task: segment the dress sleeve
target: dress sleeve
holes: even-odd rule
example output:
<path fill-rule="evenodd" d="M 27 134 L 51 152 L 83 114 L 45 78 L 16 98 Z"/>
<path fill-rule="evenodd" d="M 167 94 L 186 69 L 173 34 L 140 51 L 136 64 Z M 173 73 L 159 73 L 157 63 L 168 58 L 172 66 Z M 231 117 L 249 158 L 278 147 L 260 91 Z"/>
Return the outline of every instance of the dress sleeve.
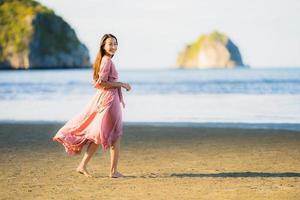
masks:
<path fill-rule="evenodd" d="M 111 61 L 107 59 L 102 59 L 100 66 L 100 70 L 98 74 L 99 76 L 98 80 L 93 82 L 94 87 L 97 88 L 98 88 L 100 83 L 103 82 L 104 82 L 108 81 L 109 77 L 109 75 L 111 68 Z"/>
<path fill-rule="evenodd" d="M 108 81 L 109 71 L 110 73 L 111 67 L 111 61 L 108 59 L 102 59 L 100 66 L 99 77 L 97 82 L 99 83 L 103 82 Z"/>

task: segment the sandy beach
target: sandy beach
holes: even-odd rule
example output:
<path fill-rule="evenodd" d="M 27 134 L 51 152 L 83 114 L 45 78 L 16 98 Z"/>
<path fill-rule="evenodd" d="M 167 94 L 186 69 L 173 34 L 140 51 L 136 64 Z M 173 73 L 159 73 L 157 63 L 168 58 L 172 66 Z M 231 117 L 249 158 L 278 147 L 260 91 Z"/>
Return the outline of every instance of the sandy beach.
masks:
<path fill-rule="evenodd" d="M 125 199 L 252 199 L 293 200 L 300 199 L 300 131 L 257 129 L 227 128 L 181 127 L 127 124 L 124 128 L 124 134 L 121 144 L 121 155 L 118 169 L 127 177 L 118 179 L 109 179 L 108 175 L 110 162 L 109 157 L 109 152 L 103 153 L 100 149 L 89 164 L 88 168 L 94 177 L 88 178 L 75 172 L 76 167 L 80 161 L 83 154 L 76 156 L 70 156 L 66 154 L 62 145 L 52 142 L 51 138 L 62 125 L 62 123 L 1 123 L 0 128 L 0 199 Z"/>

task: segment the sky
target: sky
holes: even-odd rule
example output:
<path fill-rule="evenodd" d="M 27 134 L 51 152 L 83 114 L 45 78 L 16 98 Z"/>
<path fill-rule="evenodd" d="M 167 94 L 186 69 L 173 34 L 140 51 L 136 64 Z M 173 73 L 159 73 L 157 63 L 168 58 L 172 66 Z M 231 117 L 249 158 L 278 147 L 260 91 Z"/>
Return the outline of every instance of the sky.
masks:
<path fill-rule="evenodd" d="M 175 66 L 177 54 L 184 49 L 186 45 L 196 40 L 200 35 L 209 33 L 216 30 L 225 34 L 238 46 L 244 63 L 254 68 L 277 67 L 300 67 L 300 0 L 294 0 L 188 0 L 88 0 L 80 1 L 68 0 L 37 0 L 42 4 L 54 10 L 56 14 L 64 18 L 76 32 L 78 37 L 88 48 L 93 63 L 99 47 L 100 38 L 106 33 L 111 33 L 117 36 L 119 44 L 117 53 L 113 61 L 122 69 L 148 69 L 171 68 Z"/>

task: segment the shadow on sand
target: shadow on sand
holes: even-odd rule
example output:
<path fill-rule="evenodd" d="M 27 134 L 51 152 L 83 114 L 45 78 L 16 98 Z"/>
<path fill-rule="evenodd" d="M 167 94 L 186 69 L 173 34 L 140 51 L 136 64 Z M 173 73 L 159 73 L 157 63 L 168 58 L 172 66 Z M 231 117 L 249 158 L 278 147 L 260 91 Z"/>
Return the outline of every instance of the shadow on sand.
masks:
<path fill-rule="evenodd" d="M 274 173 L 256 172 L 227 172 L 225 173 L 194 173 L 196 174 L 190 173 L 175 173 L 171 174 L 171 177 L 212 177 L 229 177 L 227 178 L 234 177 L 300 177 L 300 173 L 289 172 L 279 173 Z"/>
<path fill-rule="evenodd" d="M 250 178 L 265 177 L 269 178 L 276 177 L 281 177 L 285 178 L 290 177 L 300 177 L 300 173 L 291 172 L 275 173 L 255 172 L 227 172 L 225 173 L 175 173 L 168 175 L 164 175 L 160 174 L 152 173 L 145 175 L 138 176 L 132 175 L 126 176 L 126 175 L 122 178 L 134 178 L 132 179 L 139 178 L 166 178 L 173 177 L 182 178 L 186 177 L 191 178 L 203 178 L 207 177 L 218 178 L 241 178 L 239 177 Z M 95 176 L 95 178 L 110 178 L 107 176 Z"/>

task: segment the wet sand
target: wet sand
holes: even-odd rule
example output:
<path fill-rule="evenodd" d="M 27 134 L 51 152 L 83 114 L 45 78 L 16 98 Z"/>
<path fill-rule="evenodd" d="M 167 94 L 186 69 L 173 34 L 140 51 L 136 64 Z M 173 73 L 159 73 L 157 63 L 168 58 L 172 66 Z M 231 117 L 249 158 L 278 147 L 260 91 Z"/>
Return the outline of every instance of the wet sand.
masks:
<path fill-rule="evenodd" d="M 300 199 L 300 132 L 283 130 L 228 128 L 182 127 L 143 125 L 126 125 L 121 144 L 121 152 L 119 164 L 119 170 L 127 177 L 116 179 L 108 178 L 109 167 L 110 163 L 109 152 L 104 153 L 100 149 L 89 164 L 88 169 L 94 177 L 88 178 L 74 171 L 82 157 L 83 153 L 78 156 L 70 156 L 65 153 L 63 146 L 51 140 L 53 136 L 62 125 L 61 123 L 1 123 L 0 128 L 0 199 L 214 199 L 266 199 L 279 200 L 286 199 L 293 200 Z"/>

